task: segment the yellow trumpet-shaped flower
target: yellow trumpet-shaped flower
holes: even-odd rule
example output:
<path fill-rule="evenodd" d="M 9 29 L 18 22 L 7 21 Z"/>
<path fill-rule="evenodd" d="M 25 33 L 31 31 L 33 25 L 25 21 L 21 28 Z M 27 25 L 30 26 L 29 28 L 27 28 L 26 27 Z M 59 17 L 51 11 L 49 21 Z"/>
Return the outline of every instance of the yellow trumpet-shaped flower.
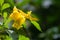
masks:
<path fill-rule="evenodd" d="M 37 21 L 39 19 L 31 17 L 31 11 L 27 12 L 27 14 L 23 12 L 24 11 L 17 9 L 14 5 L 13 11 L 9 17 L 13 20 L 14 20 L 14 22 L 12 26 L 17 29 L 17 30 L 21 28 L 22 24 L 24 23 L 26 19 L 33 20 Z"/>
<path fill-rule="evenodd" d="M 14 19 L 14 22 L 12 26 L 17 29 L 17 30 L 21 28 L 22 25 L 25 21 L 25 19 L 23 15 L 20 14 L 22 13 L 19 13 L 17 8 L 15 6 L 13 9 L 13 13 L 11 13 L 10 17 L 13 21 Z"/>

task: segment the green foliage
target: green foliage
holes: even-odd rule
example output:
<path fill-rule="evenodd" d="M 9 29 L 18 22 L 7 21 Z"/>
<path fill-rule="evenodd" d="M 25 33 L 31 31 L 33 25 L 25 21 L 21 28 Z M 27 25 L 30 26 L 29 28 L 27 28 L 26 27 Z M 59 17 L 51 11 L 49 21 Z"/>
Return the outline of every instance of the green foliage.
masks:
<path fill-rule="evenodd" d="M 12 5 L 10 6 L 14 6 L 14 0 L 7 0 L 7 2 L 8 2 Z"/>
<path fill-rule="evenodd" d="M 4 29 L 2 28 L 4 27 L 0 26 L 0 30 Z"/>
<path fill-rule="evenodd" d="M 3 15 L 4 19 L 4 23 L 7 19 L 7 12 L 4 12 Z"/>
<path fill-rule="evenodd" d="M 42 31 L 39 24 L 35 21 L 31 21 L 32 24 L 40 31 Z"/>
<path fill-rule="evenodd" d="M 22 2 L 20 2 L 18 1 L 16 5 L 16 6 L 20 7 L 19 6 L 21 7 L 29 3 L 31 1 L 29 0 L 22 0 Z"/>
<path fill-rule="evenodd" d="M 5 21 L 4 26 L 4 27 L 9 28 L 8 26 L 10 21 L 12 20 L 9 18 Z"/>
<path fill-rule="evenodd" d="M 6 39 L 4 40 L 12 40 L 12 38 L 6 35 Z"/>
<path fill-rule="evenodd" d="M 3 15 L 4 19 L 8 18 L 7 17 L 7 12 L 4 12 Z"/>
<path fill-rule="evenodd" d="M 19 35 L 19 40 L 31 40 L 29 38 L 24 36 L 25 35 Z"/>
<path fill-rule="evenodd" d="M 3 4 L 1 11 L 2 10 L 3 10 L 10 7 L 10 4 L 7 3 Z"/>
<path fill-rule="evenodd" d="M 0 0 L 0 3 L 1 7 L 4 2 L 4 0 Z"/>
<path fill-rule="evenodd" d="M 16 34 L 16 32 L 12 30 L 6 30 L 6 31 L 9 35 L 12 40 L 18 40 L 17 37 L 18 39 L 18 34 Z"/>
<path fill-rule="evenodd" d="M 0 13 L 1 16 L 3 14 L 1 13 Z"/>

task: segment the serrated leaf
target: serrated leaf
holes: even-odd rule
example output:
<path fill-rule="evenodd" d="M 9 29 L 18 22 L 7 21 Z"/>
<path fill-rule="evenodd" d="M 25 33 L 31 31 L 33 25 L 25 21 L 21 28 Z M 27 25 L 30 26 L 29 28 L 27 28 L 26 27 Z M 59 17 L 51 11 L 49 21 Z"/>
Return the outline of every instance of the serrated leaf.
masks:
<path fill-rule="evenodd" d="M 31 40 L 29 38 L 24 36 L 25 35 L 19 35 L 19 40 Z"/>
<path fill-rule="evenodd" d="M 4 2 L 4 0 L 0 0 L 0 3 L 1 7 Z"/>
<path fill-rule="evenodd" d="M 2 6 L 2 9 L 0 10 L 2 10 L 6 9 L 10 7 L 10 4 L 6 3 Z"/>
<path fill-rule="evenodd" d="M 31 21 L 32 24 L 40 31 L 42 31 L 39 24 L 35 21 Z"/>

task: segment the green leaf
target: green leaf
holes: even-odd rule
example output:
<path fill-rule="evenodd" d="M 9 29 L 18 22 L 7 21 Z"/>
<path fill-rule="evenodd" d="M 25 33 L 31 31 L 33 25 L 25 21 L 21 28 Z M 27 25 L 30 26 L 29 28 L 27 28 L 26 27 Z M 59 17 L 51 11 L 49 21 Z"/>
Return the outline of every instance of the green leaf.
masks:
<path fill-rule="evenodd" d="M 4 0 L 0 0 L 0 3 L 1 7 L 4 2 Z"/>
<path fill-rule="evenodd" d="M 10 7 L 10 4 L 6 3 L 2 6 L 2 9 L 0 10 L 2 10 L 6 9 Z"/>
<path fill-rule="evenodd" d="M 12 38 L 6 35 L 5 38 L 6 36 L 5 40 L 12 40 Z"/>
<path fill-rule="evenodd" d="M 7 12 L 4 12 L 3 15 L 4 19 L 8 18 L 7 17 Z"/>
<path fill-rule="evenodd" d="M 3 14 L 4 22 L 6 22 L 7 18 L 6 20 L 7 16 L 7 12 L 4 12 Z"/>
<path fill-rule="evenodd" d="M 35 21 L 31 21 L 32 24 L 40 31 L 42 31 L 39 24 Z"/>
<path fill-rule="evenodd" d="M 12 20 L 9 18 L 8 18 L 4 24 L 5 27 L 8 28 L 10 28 L 8 26 L 10 21 Z"/>
<path fill-rule="evenodd" d="M 29 38 L 24 36 L 25 35 L 19 35 L 19 40 L 31 40 Z"/>

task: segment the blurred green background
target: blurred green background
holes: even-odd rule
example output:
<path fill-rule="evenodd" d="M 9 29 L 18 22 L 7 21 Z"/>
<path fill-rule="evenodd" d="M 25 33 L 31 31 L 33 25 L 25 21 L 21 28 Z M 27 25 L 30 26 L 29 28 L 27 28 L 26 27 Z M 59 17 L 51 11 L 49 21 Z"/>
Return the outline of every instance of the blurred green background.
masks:
<path fill-rule="evenodd" d="M 26 28 L 28 37 L 31 39 L 29 40 L 59 40 L 60 38 L 60 0 L 5 0 L 4 4 L 5 3 L 9 3 L 10 4 L 10 8 L 9 8 L 5 10 L 2 11 L 8 11 L 9 15 L 11 13 L 14 6 L 15 6 L 19 9 L 24 10 L 22 11 L 26 12 L 31 10 L 33 15 L 31 16 L 34 16 L 38 18 L 39 18 L 38 24 L 39 23 L 40 24 L 42 31 L 43 32 L 41 32 L 34 27 L 33 26 L 35 25 L 29 24 L 27 25 L 30 26 Z M 29 23 L 28 20 L 27 22 Z"/>

